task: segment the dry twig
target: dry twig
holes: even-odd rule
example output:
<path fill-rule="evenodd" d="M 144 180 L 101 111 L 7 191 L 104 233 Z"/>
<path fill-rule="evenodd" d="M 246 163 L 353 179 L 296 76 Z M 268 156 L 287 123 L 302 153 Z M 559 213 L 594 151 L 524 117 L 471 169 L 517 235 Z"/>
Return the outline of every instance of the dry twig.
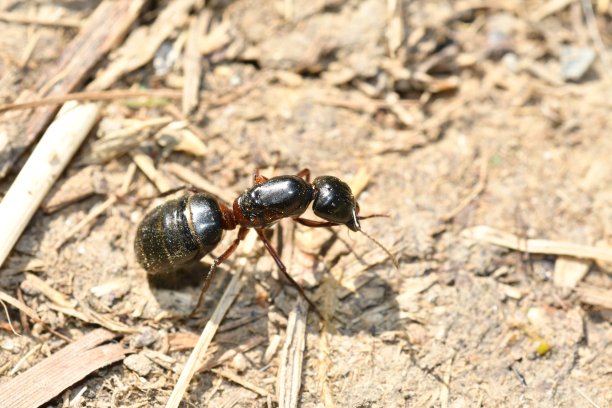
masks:
<path fill-rule="evenodd" d="M 55 121 L 47 130 L 0 204 L 0 219 L 5 220 L 3 227 L 0 231 L 0 265 L 4 262 L 10 251 L 19 238 L 43 199 L 64 169 L 97 120 L 100 106 L 93 104 L 79 105 L 72 103 L 64 106 Z"/>

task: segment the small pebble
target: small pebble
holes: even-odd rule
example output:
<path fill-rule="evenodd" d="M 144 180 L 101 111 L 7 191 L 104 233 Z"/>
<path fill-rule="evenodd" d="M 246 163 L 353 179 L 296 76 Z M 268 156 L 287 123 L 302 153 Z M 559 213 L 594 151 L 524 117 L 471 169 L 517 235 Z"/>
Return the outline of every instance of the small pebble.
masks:
<path fill-rule="evenodd" d="M 566 81 L 578 81 L 582 79 L 593 63 L 595 58 L 595 53 L 593 49 L 568 46 L 562 46 L 561 51 L 561 55 L 562 75 Z"/>
<path fill-rule="evenodd" d="M 131 338 L 129 343 L 131 348 L 142 348 L 147 347 L 151 345 L 156 342 L 159 337 L 159 335 L 157 331 L 149 327 L 145 327 L 141 333 L 136 334 Z"/>
<path fill-rule="evenodd" d="M 0 347 L 5 350 L 8 351 L 14 351 L 15 349 L 15 345 L 12 339 L 5 339 L 0 343 Z"/>
<path fill-rule="evenodd" d="M 241 353 L 237 353 L 232 360 L 232 365 L 235 370 L 240 373 L 245 371 L 248 368 L 249 364 L 247 360 L 243 354 Z"/>
<path fill-rule="evenodd" d="M 385 288 L 382 286 L 377 286 L 373 287 L 364 287 L 360 289 L 356 298 L 359 309 L 365 309 L 381 304 L 383 298 L 385 294 Z"/>
<path fill-rule="evenodd" d="M 144 377 L 149 374 L 153 367 L 153 363 L 148 358 L 141 354 L 132 354 L 124 359 L 123 363 L 126 367 L 135 372 L 140 376 Z"/>

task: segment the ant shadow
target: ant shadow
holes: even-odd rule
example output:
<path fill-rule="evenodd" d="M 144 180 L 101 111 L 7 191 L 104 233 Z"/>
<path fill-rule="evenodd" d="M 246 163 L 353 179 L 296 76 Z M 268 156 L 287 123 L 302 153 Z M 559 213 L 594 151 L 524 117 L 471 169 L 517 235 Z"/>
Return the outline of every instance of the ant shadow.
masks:
<path fill-rule="evenodd" d="M 324 261 L 329 252 L 339 245 L 347 246 L 334 230 L 329 239 L 322 245 L 318 254 L 308 256 L 315 259 L 312 265 L 312 275 L 304 289 L 328 322 L 333 331 L 348 336 L 364 333 L 374 336 L 379 336 L 386 332 L 400 330 L 404 324 L 399 316 L 399 307 L 395 299 L 398 294 L 397 289 L 386 277 L 392 267 L 390 261 L 370 265 L 357 251 L 343 249 L 331 263 Z M 257 258 L 252 260 L 243 275 L 244 284 L 240 294 L 221 325 L 232 325 L 232 321 L 240 320 L 248 322 L 247 332 L 268 336 L 271 332 L 284 330 L 284 325 L 300 294 L 279 272 L 278 279 L 271 278 L 277 267 L 262 247 Z M 152 293 L 161 309 L 184 320 L 184 324 L 189 328 L 198 329 L 209 319 L 231 277 L 232 261 L 221 265 L 210 287 L 205 295 L 203 304 L 193 318 L 187 318 L 195 305 L 210 265 L 197 262 L 168 274 L 147 275 L 147 279 Z M 361 271 L 349 278 L 348 289 L 346 282 L 339 281 L 332 272 L 344 257 L 351 257 L 351 269 Z M 285 222 L 273 233 L 280 256 L 287 248 L 283 241 Z M 319 318 L 310 307 L 308 331 L 315 333 L 320 331 Z M 292 265 L 288 263 L 289 274 L 293 271 Z M 303 280 L 301 276 L 292 275 L 298 280 Z M 373 251 L 380 251 L 374 247 Z"/>

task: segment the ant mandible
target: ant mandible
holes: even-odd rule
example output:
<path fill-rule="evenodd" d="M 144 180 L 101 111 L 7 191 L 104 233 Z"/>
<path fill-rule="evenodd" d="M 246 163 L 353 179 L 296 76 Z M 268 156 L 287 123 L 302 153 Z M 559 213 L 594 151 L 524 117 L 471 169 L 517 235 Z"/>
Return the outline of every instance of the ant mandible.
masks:
<path fill-rule="evenodd" d="M 138 227 L 134 244 L 136 257 L 140 265 L 151 274 L 171 271 L 200 258 L 213 250 L 220 241 L 224 230 L 232 230 L 239 227 L 237 236 L 232 243 L 219 257 L 215 258 L 206 277 L 197 303 L 191 315 L 200 307 L 203 297 L 210 285 L 217 267 L 231 256 L 251 228 L 255 230 L 266 249 L 274 259 L 281 272 L 306 300 L 321 319 L 321 314 L 316 306 L 307 296 L 302 288 L 288 273 L 278 254 L 264 234 L 264 230 L 283 218 L 291 218 L 297 223 L 314 228 L 344 225 L 353 231 L 361 232 L 383 249 L 397 268 L 397 263 L 391 253 L 381 244 L 362 230 L 359 221 L 381 215 L 359 216 L 359 207 L 348 184 L 333 176 L 319 176 L 310 184 L 310 169 L 303 169 L 296 175 L 277 176 L 269 179 L 256 173 L 254 177 L 254 186 L 246 190 L 235 199 L 231 208 L 206 192 L 189 187 L 189 193 L 161 204 L 146 215 Z M 300 218 L 312 201 L 314 214 L 326 221 L 319 221 Z M 161 194 L 169 195 L 185 188 L 181 187 Z"/>

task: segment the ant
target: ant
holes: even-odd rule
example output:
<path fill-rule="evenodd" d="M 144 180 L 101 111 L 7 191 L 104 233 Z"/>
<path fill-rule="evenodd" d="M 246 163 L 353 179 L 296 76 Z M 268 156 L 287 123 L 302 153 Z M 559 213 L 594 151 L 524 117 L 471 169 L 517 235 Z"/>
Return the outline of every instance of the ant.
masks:
<path fill-rule="evenodd" d="M 246 190 L 235 199 L 231 208 L 209 194 L 193 187 L 188 188 L 189 193 L 161 204 L 146 215 L 138 227 L 134 244 L 137 261 L 148 272 L 153 274 L 175 270 L 181 266 L 199 259 L 214 249 L 220 241 L 224 230 L 232 230 L 239 227 L 237 236 L 232 243 L 219 257 L 215 258 L 206 277 L 197 303 L 191 315 L 200 307 L 203 297 L 210 285 L 217 267 L 231 256 L 251 228 L 255 230 L 266 249 L 274 259 L 281 272 L 306 300 L 321 319 L 323 318 L 317 307 L 307 296 L 302 288 L 288 273 L 278 254 L 264 234 L 264 229 L 270 227 L 280 219 L 289 217 L 299 224 L 316 228 L 344 225 L 353 231 L 361 232 L 385 251 L 397 268 L 397 263 L 392 254 L 381 244 L 362 230 L 359 221 L 365 219 L 384 215 L 359 216 L 359 207 L 348 184 L 333 176 L 319 176 L 310 184 L 310 169 L 303 169 L 295 175 L 287 175 L 267 178 L 256 172 L 254 176 L 254 186 Z M 320 221 L 300 218 L 312 201 L 313 212 L 325 221 Z M 186 188 L 181 187 L 161 194 L 168 195 Z"/>

